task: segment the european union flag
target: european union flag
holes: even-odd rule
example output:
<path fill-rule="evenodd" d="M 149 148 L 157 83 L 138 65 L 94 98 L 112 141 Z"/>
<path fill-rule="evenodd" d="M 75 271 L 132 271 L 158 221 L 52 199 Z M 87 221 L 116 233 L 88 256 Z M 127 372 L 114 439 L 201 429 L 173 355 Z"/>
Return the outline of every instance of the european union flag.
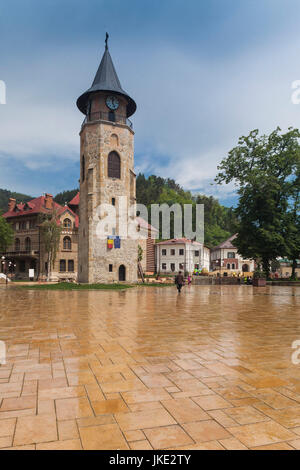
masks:
<path fill-rule="evenodd" d="M 118 237 L 117 235 L 114 239 L 114 248 L 120 248 L 121 242 L 119 235 Z"/>

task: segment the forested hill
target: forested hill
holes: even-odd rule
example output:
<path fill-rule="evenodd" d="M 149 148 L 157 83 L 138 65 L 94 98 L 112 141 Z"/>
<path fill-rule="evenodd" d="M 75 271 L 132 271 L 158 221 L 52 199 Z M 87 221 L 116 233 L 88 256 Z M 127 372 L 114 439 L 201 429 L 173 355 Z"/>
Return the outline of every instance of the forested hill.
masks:
<path fill-rule="evenodd" d="M 65 203 L 69 203 L 76 195 L 78 193 L 79 189 L 75 189 L 71 190 L 67 190 L 57 194 L 54 198 L 55 202 L 61 205 L 65 205 Z"/>
<path fill-rule="evenodd" d="M 9 198 L 13 198 L 16 199 L 17 203 L 30 201 L 32 198 L 31 196 L 25 195 L 21 193 L 12 192 L 8 190 L 4 189 L 0 189 L 0 213 L 6 212 L 8 210 L 8 206 Z"/>
<path fill-rule="evenodd" d="M 172 179 L 166 179 L 152 175 L 147 178 L 142 174 L 138 174 L 136 183 L 137 202 L 144 204 L 148 207 L 155 203 L 159 204 L 166 203 L 170 205 L 175 203 L 186 204 L 204 204 L 205 218 L 205 243 L 210 247 L 217 245 L 235 232 L 235 223 L 236 221 L 233 209 L 221 205 L 215 197 L 202 195 L 193 196 L 190 191 L 186 191 Z M 31 200 L 31 196 L 0 189 L 0 211 L 4 212 L 7 210 L 9 198 L 13 197 L 19 202 L 25 202 Z M 78 191 L 77 188 L 72 190 L 67 190 L 57 194 L 54 199 L 58 203 L 62 205 L 71 201 Z"/>
<path fill-rule="evenodd" d="M 205 244 L 210 247 L 216 246 L 230 236 L 235 232 L 236 218 L 233 209 L 221 205 L 215 197 L 202 195 L 193 196 L 190 191 L 186 191 L 172 179 L 166 179 L 152 175 L 147 178 L 142 174 L 138 174 L 136 183 L 137 202 L 144 204 L 148 207 L 152 204 L 158 203 L 159 204 L 166 203 L 170 205 L 175 203 L 186 204 L 204 204 L 205 222 Z"/>

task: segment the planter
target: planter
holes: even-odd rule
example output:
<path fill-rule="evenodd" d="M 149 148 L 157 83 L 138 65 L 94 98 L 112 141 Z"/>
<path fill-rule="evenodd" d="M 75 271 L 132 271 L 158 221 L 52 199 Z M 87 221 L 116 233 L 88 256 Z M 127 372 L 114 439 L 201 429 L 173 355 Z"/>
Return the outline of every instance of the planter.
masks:
<path fill-rule="evenodd" d="M 264 278 L 254 278 L 253 281 L 253 286 L 258 287 L 265 287 L 266 285 L 266 279 Z"/>

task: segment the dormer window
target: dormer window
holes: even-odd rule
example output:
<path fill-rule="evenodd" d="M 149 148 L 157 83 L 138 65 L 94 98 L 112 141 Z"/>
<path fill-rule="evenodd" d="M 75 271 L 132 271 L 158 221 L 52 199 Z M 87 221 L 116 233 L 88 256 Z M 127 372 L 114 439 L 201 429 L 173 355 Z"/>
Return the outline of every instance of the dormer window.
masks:
<path fill-rule="evenodd" d="M 65 218 L 67 219 L 64 219 L 63 224 L 64 228 L 70 228 L 72 227 L 72 223 L 70 219 L 69 218 Z"/>

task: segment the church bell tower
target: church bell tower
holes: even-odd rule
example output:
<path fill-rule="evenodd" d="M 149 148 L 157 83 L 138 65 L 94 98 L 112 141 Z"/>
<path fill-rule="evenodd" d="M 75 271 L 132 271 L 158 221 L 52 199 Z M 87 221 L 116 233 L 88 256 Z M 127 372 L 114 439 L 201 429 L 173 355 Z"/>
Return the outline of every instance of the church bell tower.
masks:
<path fill-rule="evenodd" d="M 132 124 L 128 118 L 136 112 L 136 103 L 122 88 L 110 55 L 108 47 L 108 34 L 106 34 L 105 49 L 101 62 L 91 87 L 77 99 L 77 107 L 85 116 L 80 133 L 80 216 L 78 258 L 78 282 L 93 283 L 124 281 L 133 282 L 137 281 L 137 241 L 120 234 L 120 224 L 117 222 L 115 227 L 110 227 L 107 237 L 99 237 L 99 225 L 106 213 L 98 209 L 104 204 L 114 205 L 118 221 L 121 200 L 126 196 L 128 205 L 135 204 L 136 192 L 134 166 L 134 135 Z"/>

